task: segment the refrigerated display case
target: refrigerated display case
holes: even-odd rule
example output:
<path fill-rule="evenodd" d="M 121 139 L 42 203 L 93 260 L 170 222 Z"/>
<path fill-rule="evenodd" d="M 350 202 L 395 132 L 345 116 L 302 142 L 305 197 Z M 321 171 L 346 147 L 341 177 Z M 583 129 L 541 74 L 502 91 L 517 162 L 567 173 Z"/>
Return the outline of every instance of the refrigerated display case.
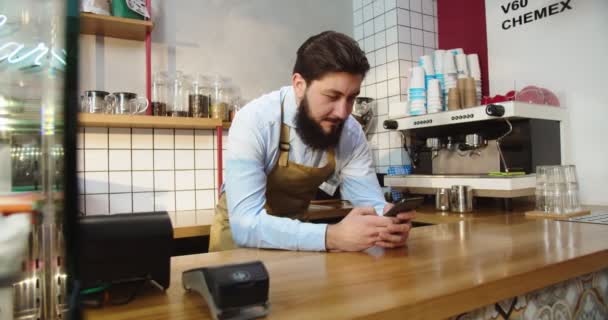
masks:
<path fill-rule="evenodd" d="M 4 222 L 13 217 L 26 217 L 30 230 L 26 237 L 19 238 L 23 245 L 23 252 L 11 251 L 14 256 L 9 259 L 8 247 L 0 244 L 0 255 L 8 259 L 0 260 L 0 286 L 5 294 L 5 301 L 11 299 L 13 308 L 0 308 L 0 319 L 63 319 L 68 317 L 69 283 L 67 277 L 70 259 L 66 259 L 66 230 L 69 238 L 72 220 L 66 212 L 76 212 L 77 202 L 75 187 L 74 153 L 76 107 L 70 93 L 74 91 L 76 80 L 68 55 L 78 46 L 68 35 L 69 26 L 78 25 L 72 20 L 77 18 L 77 1 L 46 0 L 0 1 L 0 218 Z M 0 223 L 0 234 L 8 234 L 3 228 L 15 229 L 8 223 Z M 70 20 L 69 11 L 75 12 Z"/>

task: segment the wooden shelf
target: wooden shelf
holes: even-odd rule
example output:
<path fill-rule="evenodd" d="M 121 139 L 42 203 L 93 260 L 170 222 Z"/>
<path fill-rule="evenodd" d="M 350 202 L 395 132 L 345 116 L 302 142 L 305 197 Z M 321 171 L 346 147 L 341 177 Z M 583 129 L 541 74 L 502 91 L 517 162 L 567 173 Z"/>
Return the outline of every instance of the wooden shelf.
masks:
<path fill-rule="evenodd" d="M 231 122 L 223 122 L 222 125 L 224 129 L 229 129 L 231 125 Z"/>
<path fill-rule="evenodd" d="M 81 19 L 80 26 L 82 34 L 99 35 L 123 39 L 132 40 L 144 41 L 146 37 L 146 32 L 153 30 L 153 23 L 150 21 L 131 19 L 119 17 L 94 14 L 81 12 L 80 17 Z"/>
<path fill-rule="evenodd" d="M 164 128 L 187 129 L 213 129 L 222 125 L 221 121 L 217 119 L 176 117 L 166 117 L 139 115 L 123 115 L 101 114 L 79 113 L 79 122 L 81 126 L 92 127 L 111 127 L 134 128 Z"/>

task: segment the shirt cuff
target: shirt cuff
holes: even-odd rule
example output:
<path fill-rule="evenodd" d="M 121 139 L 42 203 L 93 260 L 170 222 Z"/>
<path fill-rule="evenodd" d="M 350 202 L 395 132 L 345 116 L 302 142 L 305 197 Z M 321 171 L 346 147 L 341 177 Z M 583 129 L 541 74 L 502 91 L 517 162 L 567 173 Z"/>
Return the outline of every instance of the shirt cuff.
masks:
<path fill-rule="evenodd" d="M 326 251 L 325 241 L 327 226 L 327 224 L 302 223 L 300 226 L 300 230 L 299 234 L 301 235 L 299 238 L 298 249 L 304 251 Z"/>

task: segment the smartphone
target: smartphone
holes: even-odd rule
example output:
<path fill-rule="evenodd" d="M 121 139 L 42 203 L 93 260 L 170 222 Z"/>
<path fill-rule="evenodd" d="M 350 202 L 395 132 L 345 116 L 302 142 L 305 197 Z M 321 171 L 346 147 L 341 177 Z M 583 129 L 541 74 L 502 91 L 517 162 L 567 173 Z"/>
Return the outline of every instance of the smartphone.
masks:
<path fill-rule="evenodd" d="M 393 207 L 389 211 L 384 214 L 384 216 L 391 217 L 395 216 L 399 213 L 406 212 L 414 210 L 419 207 L 423 203 L 424 199 L 423 197 L 411 197 L 402 199 L 395 203 Z"/>

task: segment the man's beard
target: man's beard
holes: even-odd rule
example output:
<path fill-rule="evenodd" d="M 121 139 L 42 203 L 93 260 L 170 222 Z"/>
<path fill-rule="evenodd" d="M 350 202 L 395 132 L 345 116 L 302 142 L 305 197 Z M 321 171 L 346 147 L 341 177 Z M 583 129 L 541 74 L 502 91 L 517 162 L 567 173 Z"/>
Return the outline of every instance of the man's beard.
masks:
<path fill-rule="evenodd" d="M 295 119 L 297 128 L 296 131 L 303 142 L 311 148 L 319 150 L 327 150 L 338 145 L 344 124 L 344 121 L 342 121 L 334 127 L 330 133 L 325 133 L 320 124 L 310 117 L 310 107 L 308 103 L 306 94 L 305 94 L 296 113 Z"/>

